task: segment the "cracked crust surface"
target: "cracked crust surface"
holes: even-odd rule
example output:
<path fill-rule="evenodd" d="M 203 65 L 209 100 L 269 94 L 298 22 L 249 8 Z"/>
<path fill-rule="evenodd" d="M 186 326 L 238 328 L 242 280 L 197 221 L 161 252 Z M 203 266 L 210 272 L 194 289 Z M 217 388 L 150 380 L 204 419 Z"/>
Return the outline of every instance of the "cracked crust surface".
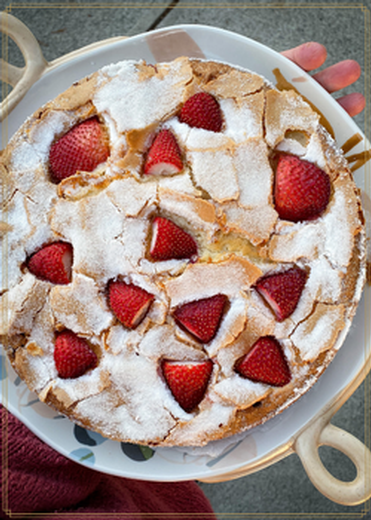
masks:
<path fill-rule="evenodd" d="M 113 439 L 153 445 L 201 445 L 256 426 L 285 409 L 311 387 L 333 359 L 355 312 L 364 280 L 364 225 L 359 195 L 346 162 L 318 121 L 318 116 L 295 92 L 279 92 L 259 75 L 221 63 L 180 58 L 171 63 L 153 65 L 130 61 L 108 66 L 76 84 L 32 115 L 11 141 L 1 158 L 2 179 L 6 186 L 3 204 L 9 220 L 0 230 L 8 239 L 8 289 L 1 295 L 1 304 L 8 317 L 0 332 L 7 336 L 8 354 L 15 369 L 40 398 L 80 424 Z M 281 221 L 275 211 L 272 190 L 274 167 L 271 158 L 275 151 L 285 151 L 315 163 L 330 175 L 332 190 L 329 206 L 318 220 L 296 223 Z M 92 172 L 79 172 L 56 185 L 51 181 L 47 155 L 52 143 L 76 124 L 96 115 L 109 135 L 110 158 Z M 281 389 L 241 378 L 234 371 L 235 362 L 248 351 L 258 338 L 269 334 L 279 339 L 293 375 L 290 383 Z M 214 367 L 205 397 L 195 411 L 187 414 L 173 398 L 158 368 L 163 359 L 197 361 L 212 358 Z M 294 264 L 308 270 L 308 279 L 294 314 L 279 324 L 253 286 L 263 274 L 282 270 Z M 226 294 L 230 302 L 214 340 L 203 346 L 176 325 L 170 313 L 175 306 L 218 293 Z M 171 260 L 153 263 L 147 255 L 151 222 L 155 214 L 169 218 L 195 237 L 199 247 L 199 261 Z M 98 366 L 78 379 L 64 380 L 58 377 L 53 358 L 55 332 L 67 328 L 87 339 L 99 358 Z M 135 330 L 127 330 L 116 320 L 107 303 L 106 283 L 117 278 L 138 285 L 156 297 L 146 317 Z M 72 282 L 64 287 L 37 280 L 25 267 L 27 257 L 44 245 L 60 239 L 72 243 L 74 252 Z M 179 174 L 163 177 L 143 177 L 143 159 L 158 128 L 168 128 L 176 135 L 186 166 Z M 177 113 L 187 98 L 199 91 L 211 92 L 219 101 L 224 118 L 221 134 L 191 127 L 178 121 Z"/>

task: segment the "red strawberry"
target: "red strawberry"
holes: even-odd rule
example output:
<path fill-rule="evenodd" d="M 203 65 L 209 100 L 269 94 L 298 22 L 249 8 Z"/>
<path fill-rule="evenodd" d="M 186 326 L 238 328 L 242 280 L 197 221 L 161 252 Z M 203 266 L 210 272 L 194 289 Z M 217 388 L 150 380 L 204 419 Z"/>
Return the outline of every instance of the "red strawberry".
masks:
<path fill-rule="evenodd" d="M 155 297 L 140 287 L 120 281 L 111 281 L 108 290 L 110 307 L 116 316 L 123 325 L 130 329 L 136 328 L 146 315 Z"/>
<path fill-rule="evenodd" d="M 156 217 L 153 222 L 152 233 L 152 239 L 150 247 L 150 254 L 153 260 L 162 261 L 172 259 L 181 259 L 190 258 L 196 256 L 198 251 L 197 244 L 192 236 L 174 223 L 166 218 L 160 217 Z"/>
<path fill-rule="evenodd" d="M 222 294 L 218 294 L 211 297 L 190 302 L 182 305 L 176 308 L 173 313 L 173 317 L 178 324 L 192 334 L 195 338 L 203 343 L 209 343 L 215 336 L 218 329 L 228 300 L 226 296 Z"/>
<path fill-rule="evenodd" d="M 223 122 L 221 110 L 218 101 L 210 94 L 205 92 L 201 92 L 193 95 L 186 101 L 181 110 L 179 116 L 180 121 L 187 124 L 192 127 L 202 128 L 210 131 L 219 132 L 221 131 Z"/>
<path fill-rule="evenodd" d="M 274 337 L 267 336 L 261 338 L 254 344 L 249 352 L 236 363 L 235 368 L 236 372 L 242 376 L 255 382 L 259 382 L 278 387 L 284 386 L 290 382 L 291 378 L 291 373 L 286 359 L 279 343 Z"/>
<path fill-rule="evenodd" d="M 165 129 L 160 131 L 154 140 L 151 146 L 144 166 L 144 173 L 147 174 L 164 175 L 177 173 L 183 169 L 183 164 L 181 156 L 181 152 L 177 142 L 174 136 L 170 130 Z"/>
<path fill-rule="evenodd" d="M 178 362 L 166 360 L 162 362 L 162 370 L 166 381 L 175 399 L 186 412 L 191 412 L 202 400 L 205 394 L 206 390 L 213 368 L 213 364 L 211 360 L 200 362 Z"/>
<path fill-rule="evenodd" d="M 105 135 L 97 118 L 93 117 L 75 126 L 51 146 L 49 160 L 52 176 L 57 183 L 79 171 L 92 171 L 100 164 L 106 160 L 109 155 L 109 147 Z"/>
<path fill-rule="evenodd" d="M 54 358 L 55 364 L 59 377 L 64 379 L 69 378 L 75 378 L 79 377 L 85 373 L 90 369 L 95 368 L 97 364 L 97 356 L 91 349 L 85 339 L 78 336 L 73 332 L 69 330 L 65 330 L 56 337 L 54 352 Z"/>
<path fill-rule="evenodd" d="M 283 321 L 293 313 L 297 305 L 306 282 L 307 276 L 306 271 L 296 267 L 285 271 L 265 276 L 258 281 L 255 287 L 271 307 L 279 322 Z"/>
<path fill-rule="evenodd" d="M 314 164 L 291 155 L 285 155 L 283 154 L 279 156 L 276 170 L 274 193 L 275 207 L 281 219 L 288 220 L 294 222 L 305 220 L 310 220 L 319 217 L 326 208 L 329 201 L 331 190 L 330 180 L 328 175 Z"/>
<path fill-rule="evenodd" d="M 46 281 L 56 284 L 68 284 L 71 280 L 71 272 L 73 256 L 73 250 L 71 244 L 63 242 L 56 242 L 44 247 L 35 253 L 28 259 L 27 266 L 30 272 L 40 279 Z"/>

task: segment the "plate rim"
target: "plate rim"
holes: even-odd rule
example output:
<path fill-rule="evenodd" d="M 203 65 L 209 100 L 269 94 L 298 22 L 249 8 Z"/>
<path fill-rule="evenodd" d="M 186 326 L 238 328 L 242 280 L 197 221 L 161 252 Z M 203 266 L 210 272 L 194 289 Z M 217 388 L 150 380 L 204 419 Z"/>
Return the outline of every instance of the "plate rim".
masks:
<path fill-rule="evenodd" d="M 113 39 L 103 40 L 69 53 L 51 63 L 50 66 L 35 84 L 39 83 L 45 77 L 63 64 L 67 65 L 77 58 L 87 59 L 90 53 L 98 52 L 110 46 L 125 46 L 134 44 L 141 39 L 145 40 L 149 33 L 140 33 L 130 37 L 113 41 Z M 228 37 L 236 38 L 245 43 L 249 42 L 260 49 L 278 56 L 288 65 L 301 74 L 305 73 L 300 67 L 283 56 L 278 52 L 248 37 L 232 31 L 207 25 L 187 24 L 180 24 L 154 30 L 149 32 L 159 34 L 177 30 L 208 31 L 221 33 Z M 290 442 L 277 446 L 269 453 L 258 459 L 253 464 L 247 463 L 251 470 L 244 474 L 262 469 L 276 462 L 285 456 L 290 455 L 296 437 L 301 432 L 297 432 L 291 437 Z M 371 351 L 364 362 L 362 367 L 347 387 L 339 391 L 331 400 L 331 406 L 335 406 L 341 401 L 340 407 L 363 381 L 367 374 L 366 366 L 371 365 Z M 308 73 L 307 78 L 316 88 L 320 87 L 322 95 L 327 95 L 331 103 L 337 103 L 335 99 L 322 88 Z M 343 115 L 348 119 L 351 127 L 356 129 L 361 135 L 366 144 L 367 138 L 348 114 L 344 111 Z M 42 438 L 40 432 L 36 433 L 29 423 L 25 425 L 50 446 L 52 442 L 45 434 Z M 159 476 L 145 477 L 139 472 L 135 477 L 129 474 L 129 478 L 142 478 L 160 481 Z M 322 410 L 304 424 L 300 431 L 305 430 L 311 422 L 321 415 Z M 187 480 L 192 477 L 202 481 L 201 475 L 193 476 L 187 475 L 176 480 Z M 111 471 L 88 465 L 88 467 L 111 474 L 119 474 Z M 207 472 L 205 476 L 218 475 L 223 475 L 216 470 Z M 61 448 L 53 443 L 52 447 L 61 453 Z M 76 462 L 76 459 L 63 452 L 63 454 Z M 120 476 L 128 476 L 126 473 L 119 473 Z"/>

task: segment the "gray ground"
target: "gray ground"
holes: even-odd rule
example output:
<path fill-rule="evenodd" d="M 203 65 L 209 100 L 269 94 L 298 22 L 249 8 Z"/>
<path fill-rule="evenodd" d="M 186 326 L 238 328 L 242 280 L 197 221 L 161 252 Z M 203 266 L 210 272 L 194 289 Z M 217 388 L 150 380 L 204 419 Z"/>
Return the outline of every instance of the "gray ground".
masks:
<path fill-rule="evenodd" d="M 116 36 L 126 35 L 130 36 L 156 28 L 185 23 L 206 24 L 230 30 L 256 40 L 278 51 L 290 48 L 306 41 L 314 40 L 323 43 L 328 48 L 328 66 L 342 59 L 351 58 L 358 60 L 368 75 L 363 75 L 355 86 L 347 88 L 345 92 L 362 91 L 370 82 L 370 1 L 341 3 L 322 1 L 299 0 L 292 2 L 282 0 L 270 1 L 256 0 L 252 2 L 220 1 L 189 2 L 182 0 L 160 2 L 156 1 L 108 3 L 69 1 L 56 4 L 36 1 L 12 3 L 0 0 L 1 10 L 6 10 L 25 23 L 37 38 L 45 57 L 49 61 L 93 42 Z M 297 456 L 292 455 L 282 461 L 257 473 L 232 481 L 216 484 L 200 484 L 213 506 L 220 519 L 249 518 L 313 519 L 324 518 L 370 518 L 370 503 L 352 507 L 346 507 L 333 503 L 318 492 L 309 480 Z M 365 410 L 365 402 L 370 403 L 370 378 L 359 388 L 336 415 L 333 420 L 334 424 L 350 432 L 362 440 L 370 434 L 369 409 Z M 344 455 L 330 448 L 322 447 L 320 454 L 327 468 L 337 477 L 344 480 L 352 480 L 355 475 L 355 467 Z M 7 53 L 11 62 L 18 65 L 22 64 L 22 55 L 11 41 Z M 370 122 L 361 114 L 354 119 L 362 130 L 367 132 Z"/>

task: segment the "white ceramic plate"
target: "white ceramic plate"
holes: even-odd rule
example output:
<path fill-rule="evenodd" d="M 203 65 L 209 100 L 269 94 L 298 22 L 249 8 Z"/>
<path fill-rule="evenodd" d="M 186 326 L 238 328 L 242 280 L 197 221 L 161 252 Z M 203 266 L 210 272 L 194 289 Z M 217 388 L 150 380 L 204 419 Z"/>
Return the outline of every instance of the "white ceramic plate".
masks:
<path fill-rule="evenodd" d="M 233 444 L 221 455 L 219 443 L 216 457 L 198 450 L 190 451 L 173 448 L 151 449 L 107 440 L 100 436 L 77 427 L 67 419 L 55 413 L 31 394 L 9 366 L 7 375 L 3 370 L 2 394 L 4 405 L 38 436 L 62 454 L 82 464 L 88 465 L 104 472 L 132 478 L 161 481 L 176 481 L 192 479 L 206 480 L 236 472 L 242 467 L 247 474 L 250 468 L 259 468 L 259 461 L 268 460 L 268 464 L 277 460 L 276 453 L 289 453 L 290 439 L 314 420 L 329 403 L 333 403 L 360 374 L 369 356 L 369 338 L 365 338 L 365 304 L 363 298 L 344 345 L 327 371 L 310 391 L 288 409 L 262 426 L 254 429 L 245 437 L 236 437 Z M 256 71 L 275 83 L 274 69 L 278 68 L 287 80 L 316 105 L 335 129 L 336 142 L 340 146 L 356 133 L 361 134 L 362 140 L 351 152 L 361 152 L 367 145 L 364 137 L 353 121 L 329 94 L 298 67 L 274 51 L 245 37 L 223 30 L 206 26 L 183 25 L 164 29 L 126 39 L 109 40 L 52 63 L 39 80 L 31 88 L 6 120 L 7 135 L 11 136 L 29 115 L 42 105 L 70 86 L 75 81 L 107 64 L 125 59 L 144 59 L 150 63 L 169 60 L 181 55 L 186 55 L 224 61 Z M 359 168 L 355 174 L 356 183 L 364 189 L 364 168 Z M 365 298 L 369 299 L 370 287 Z"/>

